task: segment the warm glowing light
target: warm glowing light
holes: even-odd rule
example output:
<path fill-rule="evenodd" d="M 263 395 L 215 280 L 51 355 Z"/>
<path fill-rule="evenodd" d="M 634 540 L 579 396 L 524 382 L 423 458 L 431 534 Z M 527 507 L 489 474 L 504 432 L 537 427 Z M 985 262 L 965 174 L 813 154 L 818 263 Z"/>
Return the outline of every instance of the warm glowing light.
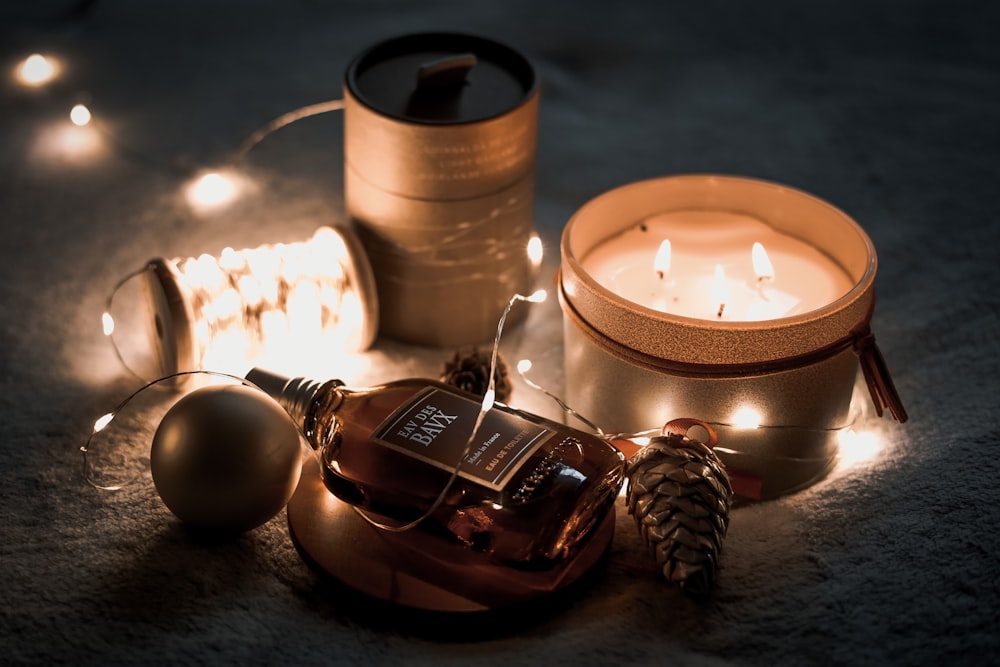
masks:
<path fill-rule="evenodd" d="M 206 368 L 240 375 L 256 364 L 288 373 L 307 373 L 312 360 L 320 356 L 342 363 L 347 353 L 365 350 L 373 333 L 366 307 L 369 297 L 365 295 L 344 237 L 331 228 L 323 227 L 306 242 L 268 245 L 242 250 L 224 249 L 218 258 L 208 254 L 171 260 L 172 278 L 185 298 L 181 316 L 169 318 L 187 322 L 186 330 L 173 333 L 193 343 L 192 358 L 178 361 L 182 368 Z"/>
<path fill-rule="evenodd" d="M 637 444 L 644 447 L 650 443 L 651 439 L 650 437 L 642 436 L 638 436 L 630 439 Z"/>
<path fill-rule="evenodd" d="M 848 428 L 839 432 L 838 437 L 839 448 L 838 457 L 838 466 L 842 469 L 846 469 L 874 460 L 882 450 L 882 443 L 875 433 L 864 431 L 856 431 L 852 428 Z"/>
<path fill-rule="evenodd" d="M 654 261 L 654 270 L 659 278 L 663 279 L 669 272 L 671 264 L 671 260 L 672 250 L 670 240 L 664 239 L 661 243 L 656 254 Z"/>
<path fill-rule="evenodd" d="M 526 300 L 532 303 L 541 303 L 545 301 L 547 297 L 547 293 L 544 289 L 540 289 L 529 295 Z"/>
<path fill-rule="evenodd" d="M 742 407 L 733 415 L 732 420 L 733 425 L 739 428 L 755 429 L 759 427 L 761 422 L 761 416 L 759 412 L 749 407 Z"/>
<path fill-rule="evenodd" d="M 24 85 L 33 86 L 40 86 L 52 80 L 57 74 L 57 67 L 55 62 L 38 53 L 31 55 L 22 62 L 17 71 L 17 77 Z"/>
<path fill-rule="evenodd" d="M 83 127 L 89 124 L 92 118 L 92 115 L 89 109 L 83 104 L 77 104 L 70 110 L 70 119 L 73 124 L 79 127 Z"/>
<path fill-rule="evenodd" d="M 517 362 L 516 368 L 519 374 L 523 374 L 528 372 L 532 368 L 532 364 L 531 360 L 527 359 L 522 359 Z"/>
<path fill-rule="evenodd" d="M 38 135 L 33 152 L 34 157 L 39 159 L 66 163 L 89 164 L 102 155 L 107 151 L 107 145 L 93 125 L 78 126 L 71 123 L 62 122 L 51 125 L 43 129 Z"/>
<path fill-rule="evenodd" d="M 490 388 L 485 393 L 482 403 L 482 410 L 485 411 L 491 410 L 495 403 L 495 398 L 496 394 L 494 389 Z"/>
<path fill-rule="evenodd" d="M 760 280 L 773 280 L 775 275 L 773 265 L 763 245 L 759 242 L 755 242 L 752 247 L 752 261 L 754 270 L 759 282 Z"/>
<path fill-rule="evenodd" d="M 113 318 L 110 313 L 104 312 L 102 315 L 102 320 L 103 332 L 105 336 L 110 336 L 114 332 L 115 326 L 115 322 Z"/>
<path fill-rule="evenodd" d="M 240 189 L 240 182 L 234 175 L 221 172 L 209 172 L 200 176 L 188 187 L 187 196 L 189 203 L 199 210 L 214 209 L 230 203 L 238 196 Z"/>
<path fill-rule="evenodd" d="M 711 290 L 712 306 L 718 305 L 717 317 L 722 318 L 726 304 L 729 300 L 729 293 L 728 286 L 724 270 L 721 264 L 716 264 Z"/>
<path fill-rule="evenodd" d="M 114 418 L 114 413 L 107 413 L 98 419 L 97 419 L 94 425 L 93 430 L 94 433 L 97 433 L 104 429 Z"/>
<path fill-rule="evenodd" d="M 533 234 L 530 238 L 527 247 L 527 252 L 529 260 L 534 267 L 538 267 L 542 262 L 544 255 L 544 251 L 541 239 L 537 234 Z"/>

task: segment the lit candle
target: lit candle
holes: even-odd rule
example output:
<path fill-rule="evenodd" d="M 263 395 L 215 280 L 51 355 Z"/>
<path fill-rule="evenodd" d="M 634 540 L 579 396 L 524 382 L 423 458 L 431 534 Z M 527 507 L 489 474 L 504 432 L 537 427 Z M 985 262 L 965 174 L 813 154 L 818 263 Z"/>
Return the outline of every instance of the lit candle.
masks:
<path fill-rule="evenodd" d="M 833 467 L 838 448 L 837 433 L 848 426 L 859 360 L 877 412 L 887 408 L 900 422 L 907 418 L 868 329 L 874 303 L 875 251 L 865 232 L 842 211 L 805 193 L 773 183 L 725 176 L 689 175 L 635 182 L 601 195 L 578 210 L 564 229 L 559 285 L 563 312 L 566 404 L 607 433 L 634 433 L 657 429 L 672 418 L 693 417 L 712 423 L 720 435 L 717 451 L 730 470 L 743 474 L 745 495 L 772 497 L 799 489 L 819 479 Z"/>
<path fill-rule="evenodd" d="M 694 211 L 687 210 L 655 214 L 600 244 L 582 259 L 583 268 L 602 286 L 638 305 L 686 317 L 735 321 L 759 321 L 791 316 L 825 306 L 848 292 L 854 283 L 840 266 L 814 246 L 780 232 L 755 217 L 723 211 Z"/>

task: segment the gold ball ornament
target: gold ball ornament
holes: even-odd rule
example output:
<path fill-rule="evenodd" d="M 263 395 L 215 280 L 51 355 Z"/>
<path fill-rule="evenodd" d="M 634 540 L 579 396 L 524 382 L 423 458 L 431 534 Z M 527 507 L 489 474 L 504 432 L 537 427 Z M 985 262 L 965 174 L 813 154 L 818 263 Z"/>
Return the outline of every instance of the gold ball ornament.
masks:
<path fill-rule="evenodd" d="M 298 431 L 285 411 L 272 399 L 261 391 L 242 385 L 202 387 L 183 397 L 166 412 L 152 440 L 150 459 L 151 473 L 156 489 L 166 506 L 182 521 L 194 526 L 231 532 L 242 532 L 259 526 L 274 516 L 286 505 L 297 485 L 300 473 L 301 447 Z"/>

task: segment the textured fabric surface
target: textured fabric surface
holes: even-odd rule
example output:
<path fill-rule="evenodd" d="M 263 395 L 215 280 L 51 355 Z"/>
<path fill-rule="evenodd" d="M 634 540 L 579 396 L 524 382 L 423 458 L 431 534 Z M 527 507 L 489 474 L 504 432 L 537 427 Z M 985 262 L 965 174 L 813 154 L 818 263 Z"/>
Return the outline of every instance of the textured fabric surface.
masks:
<path fill-rule="evenodd" d="M 1000 293 L 997 163 L 1000 158 L 1000 49 L 996 47 L 997 5 L 985 2 L 629 2 L 323 2 L 45 1 L 0 8 L 0 54 L 6 75 L 28 52 L 45 51 L 62 59 L 61 77 L 48 88 L 27 91 L 5 75 L 0 108 L 0 384 L 0 662 L 18 664 L 634 664 L 731 665 L 995 664 L 1000 647 L 997 376 Z M 574 209 L 608 189 L 639 179 L 693 171 L 736 174 L 784 182 L 835 203 L 861 222 L 879 250 L 878 305 L 872 325 L 912 419 L 903 427 L 883 419 L 872 426 L 884 445 L 878 456 L 795 495 L 734 509 L 715 596 L 697 604 L 663 584 L 622 508 L 609 561 L 578 595 L 540 614 L 464 623 L 425 617 L 421 623 L 365 611 L 357 600 L 317 577 L 298 557 L 282 515 L 233 541 L 194 535 L 176 521 L 158 498 L 146 468 L 158 394 L 107 445 L 138 478 L 118 493 L 97 492 L 81 479 L 79 449 L 95 419 L 136 388 L 101 334 L 99 316 L 108 292 L 120 277 L 153 256 L 186 256 L 307 235 L 319 224 L 342 221 L 341 116 L 327 113 L 281 129 L 256 147 L 248 160 L 258 188 L 234 207 L 205 217 L 189 210 L 179 194 L 196 168 L 224 162 L 252 131 L 291 109 L 340 96 L 340 75 L 351 57 L 378 40 L 408 31 L 458 29 L 503 40 L 530 56 L 543 78 L 536 188 L 537 226 L 549 251 L 542 281 L 554 275 L 559 233 Z M 369 375 L 376 380 L 435 372 L 451 353 L 377 342 Z M 71 105 L 83 99 L 93 110 L 104 150 L 80 156 L 51 141 Z M 509 343 L 552 351 L 560 339 L 559 306 L 550 300 Z M 539 382 L 560 383 L 557 350 Z M 521 385 L 513 395 L 536 399 Z"/>

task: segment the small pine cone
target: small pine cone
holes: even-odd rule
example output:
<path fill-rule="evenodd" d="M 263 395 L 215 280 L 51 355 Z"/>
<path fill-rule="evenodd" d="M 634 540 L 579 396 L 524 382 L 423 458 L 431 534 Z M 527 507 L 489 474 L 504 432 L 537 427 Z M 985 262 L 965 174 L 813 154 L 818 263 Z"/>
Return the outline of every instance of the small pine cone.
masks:
<path fill-rule="evenodd" d="M 492 349 L 482 353 L 477 346 L 457 350 L 452 359 L 446 363 L 440 381 L 480 397 L 484 396 L 489 386 Z M 498 354 L 494 388 L 496 400 L 506 404 L 511 394 L 512 388 L 508 368 L 502 357 Z"/>
<path fill-rule="evenodd" d="M 694 596 L 706 596 L 713 587 L 723 542 L 728 527 L 733 491 L 723 464 L 709 446 L 680 434 L 669 434 L 653 438 L 649 444 L 631 457 L 627 465 L 628 485 L 626 501 L 629 513 L 635 518 L 640 534 L 653 553 L 666 579 Z"/>

